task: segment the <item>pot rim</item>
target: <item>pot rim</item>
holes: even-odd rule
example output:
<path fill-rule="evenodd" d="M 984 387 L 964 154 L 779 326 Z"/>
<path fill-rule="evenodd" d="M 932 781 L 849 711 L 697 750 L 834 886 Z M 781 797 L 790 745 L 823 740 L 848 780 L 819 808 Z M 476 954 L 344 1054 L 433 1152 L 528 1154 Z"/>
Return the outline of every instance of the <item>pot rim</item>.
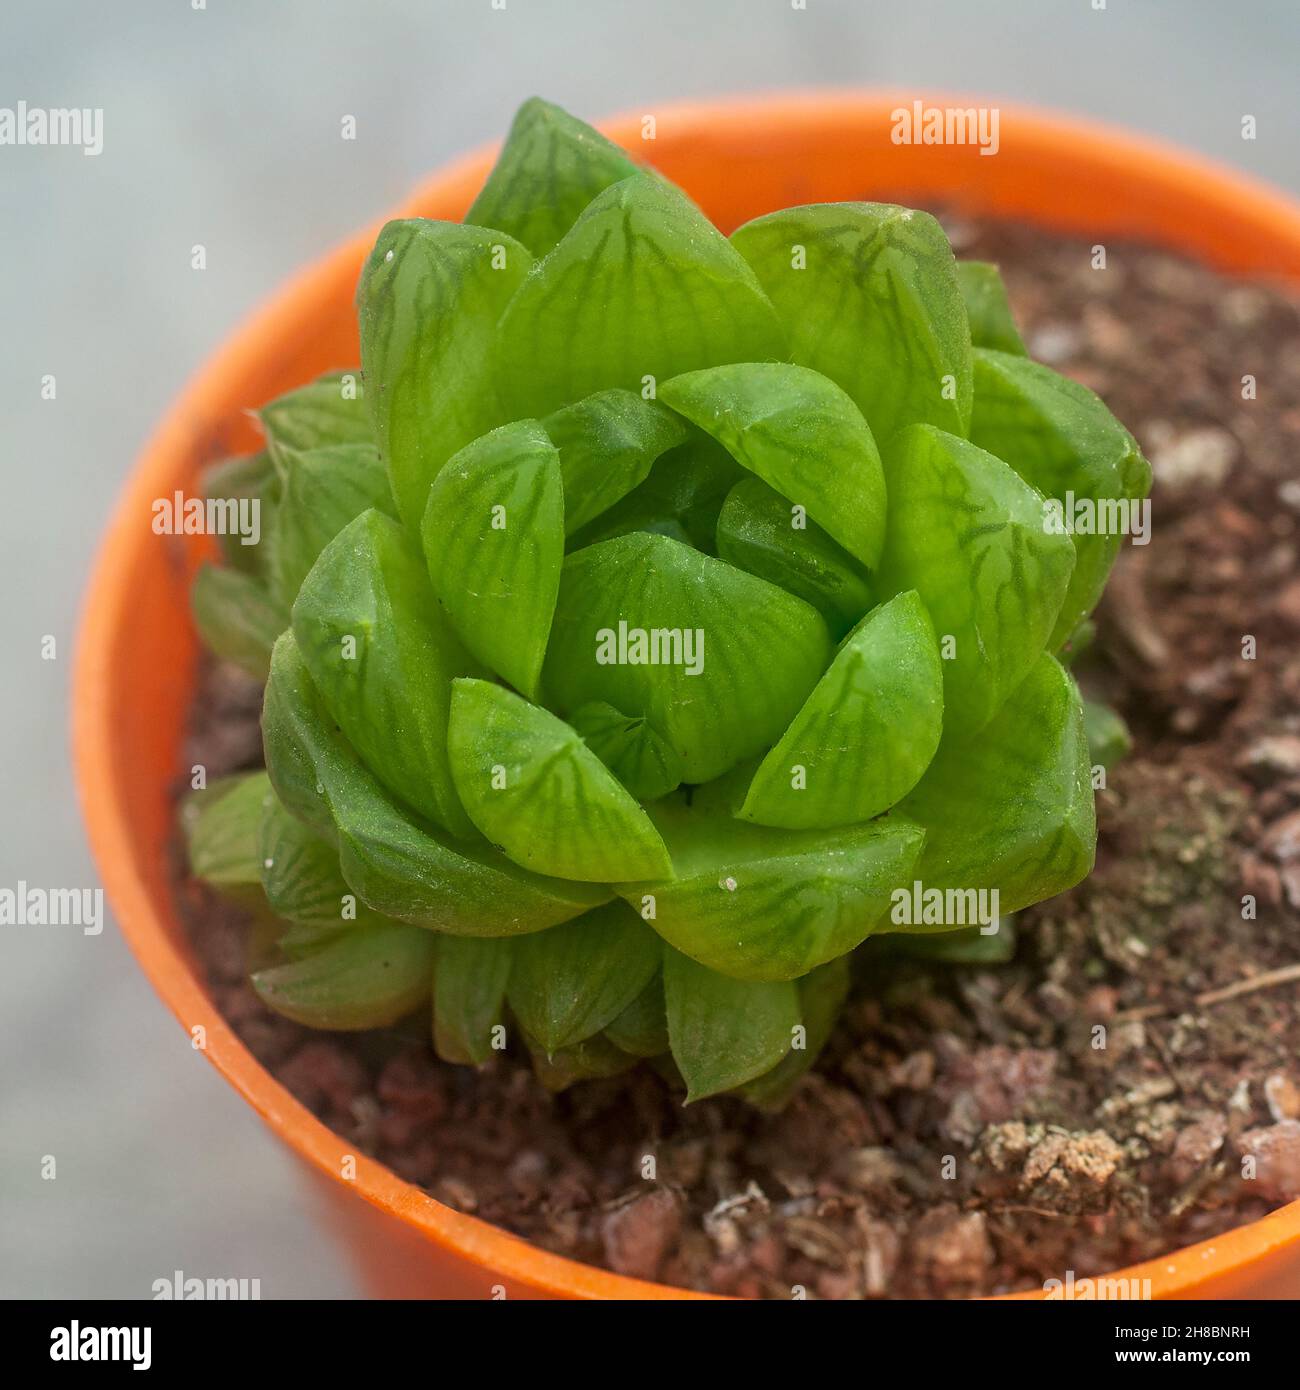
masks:
<path fill-rule="evenodd" d="M 237 328 L 191 378 L 151 437 L 125 483 L 92 568 L 78 626 L 72 689 L 72 746 L 79 796 L 91 846 L 120 929 L 149 981 L 186 1030 L 206 1028 L 206 1056 L 279 1136 L 314 1167 L 432 1243 L 524 1286 L 562 1297 L 617 1299 L 707 1298 L 712 1296 L 630 1278 L 541 1250 L 507 1231 L 445 1206 L 379 1162 L 351 1150 L 259 1064 L 216 1010 L 181 946 L 165 929 L 171 905 L 157 902 L 136 863 L 128 828 L 130 813 L 113 753 L 117 714 L 107 694 L 120 638 L 129 624 L 133 558 L 142 544 L 139 519 L 178 477 L 178 459 L 192 455 L 194 419 L 207 419 L 232 382 L 260 351 L 370 249 L 378 221 L 295 276 Z M 1300 283 L 1300 206 L 1267 185 L 1166 143 L 1090 120 L 998 102 L 1003 137 L 1014 131 L 1014 157 L 1023 167 L 1023 186 L 978 201 L 984 214 L 1079 230 L 1079 213 L 1097 197 L 1088 187 L 1097 177 L 1128 188 L 1134 202 L 1104 209 L 1099 225 L 1153 228 L 1141 216 L 1152 209 L 1162 230 L 1150 237 L 1222 268 L 1272 273 Z M 714 139 L 751 137 L 757 125 L 778 148 L 816 139 L 841 143 L 876 133 L 899 106 L 989 104 L 953 93 L 870 89 L 771 93 L 669 105 L 656 110 L 658 141 L 651 161 L 662 167 L 708 147 Z M 1190 1297 L 1206 1283 L 1300 1243 L 1300 1200 L 1200 1244 L 1094 1278 L 1150 1280 L 1154 1297 Z M 459 159 L 421 185 L 392 215 L 461 217 L 495 158 L 499 142 Z M 1049 206 L 1040 202 L 1045 168 L 1074 165 L 1073 190 Z M 599 123 L 606 135 L 635 150 L 641 135 L 641 115 L 630 113 Z M 355 1181 L 339 1176 L 345 1154 L 355 1158 Z M 1043 1290 L 1030 1290 L 1005 1298 L 1042 1299 Z M 1186 216 L 1191 204 L 1219 218 Z"/>

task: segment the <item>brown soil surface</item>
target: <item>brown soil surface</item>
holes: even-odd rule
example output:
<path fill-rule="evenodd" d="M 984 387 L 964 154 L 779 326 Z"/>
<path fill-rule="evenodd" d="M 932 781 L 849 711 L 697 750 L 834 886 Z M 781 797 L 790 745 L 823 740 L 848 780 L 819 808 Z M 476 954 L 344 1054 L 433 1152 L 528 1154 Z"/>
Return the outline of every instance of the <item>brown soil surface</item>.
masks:
<path fill-rule="evenodd" d="M 244 983 L 248 920 L 177 871 L 178 893 L 218 1003 L 258 1057 L 330 1126 L 442 1200 L 573 1258 L 696 1289 L 769 1297 L 950 1297 L 1040 1286 L 1045 1279 L 1096 1274 L 1250 1222 L 1300 1192 L 1300 306 L 1268 287 L 1226 280 L 1169 255 L 1115 244 L 1104 272 L 1090 268 L 1090 246 L 1017 227 L 950 225 L 958 253 L 1000 261 L 1033 354 L 1098 390 L 1139 438 L 1155 468 L 1151 545 L 1124 548 L 1082 679 L 1128 717 L 1138 745 L 1100 795 L 1098 869 L 1074 892 L 1020 915 L 1017 957 L 1002 967 L 960 968 L 862 953 L 861 989 L 817 1069 L 782 1115 L 767 1118 L 732 1100 L 683 1107 L 649 1070 L 549 1097 L 516 1060 L 505 1058 L 480 1072 L 439 1063 L 419 1019 L 396 1031 L 359 1037 L 312 1034 L 267 1012 Z M 257 763 L 256 692 L 226 670 L 207 671 L 184 763 L 204 762 L 212 774 Z M 1242 399 L 1245 375 L 1257 378 L 1257 400 Z M 655 1180 L 642 1178 L 644 1156 L 655 1157 Z"/>

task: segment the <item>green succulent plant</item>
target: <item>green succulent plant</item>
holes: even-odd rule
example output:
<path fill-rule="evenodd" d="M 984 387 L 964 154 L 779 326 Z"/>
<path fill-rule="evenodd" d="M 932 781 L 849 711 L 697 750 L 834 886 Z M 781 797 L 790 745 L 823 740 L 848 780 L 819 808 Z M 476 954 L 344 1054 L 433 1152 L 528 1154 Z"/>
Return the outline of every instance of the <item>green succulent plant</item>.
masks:
<path fill-rule="evenodd" d="M 194 872 L 277 923 L 278 945 L 252 982 L 271 1007 L 315 1028 L 384 1027 L 432 1002 L 432 1042 L 444 1059 L 473 1064 L 511 1046 L 554 1088 L 651 1060 L 696 1099 L 726 1091 L 780 1105 L 826 1041 L 848 989 L 850 955 L 873 933 L 952 931 L 955 959 L 990 958 L 968 923 L 897 920 L 900 892 L 997 890 L 1003 915 L 1071 887 L 1090 871 L 1096 842 L 1091 767 L 1079 692 L 1056 655 L 1096 603 L 1120 541 L 1046 527 L 1046 498 L 1141 499 L 1150 474 L 1133 440 L 1093 394 L 1027 358 L 994 267 L 957 263 L 938 222 L 923 212 L 870 202 L 784 208 L 724 235 L 672 184 L 552 105 L 528 101 L 464 224 L 407 219 L 383 227 L 357 287 L 362 372 L 331 374 L 262 408 L 265 450 L 212 471 L 210 493 L 259 500 L 264 540 L 199 573 L 193 600 L 200 633 L 215 652 L 265 679 L 265 769 L 197 792 L 186 813 Z"/>

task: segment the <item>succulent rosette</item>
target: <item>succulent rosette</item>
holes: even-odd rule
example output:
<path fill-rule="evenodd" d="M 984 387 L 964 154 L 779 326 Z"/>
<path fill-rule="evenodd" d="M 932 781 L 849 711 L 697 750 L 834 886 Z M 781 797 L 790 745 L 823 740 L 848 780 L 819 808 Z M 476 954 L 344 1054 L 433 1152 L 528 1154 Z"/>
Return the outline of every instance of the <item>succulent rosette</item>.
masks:
<path fill-rule="evenodd" d="M 898 921 L 898 894 L 996 889 L 1003 914 L 1063 891 L 1088 873 L 1096 845 L 1092 778 L 1080 696 L 1057 655 L 1098 600 L 1120 540 L 1046 525 L 1049 499 L 1141 499 L 1150 474 L 1133 440 L 1093 394 L 1027 358 L 994 267 L 959 263 L 934 217 L 888 204 L 789 207 L 723 235 L 679 189 L 555 107 L 529 101 L 464 223 L 404 219 L 384 226 L 357 287 L 363 372 L 330 375 L 263 408 L 264 452 L 214 469 L 210 492 L 260 501 L 265 541 L 200 572 L 194 595 L 200 631 L 215 652 L 265 677 L 265 769 L 198 792 L 188 813 L 194 871 L 278 923 L 275 955 L 252 976 L 262 999 L 317 1028 L 377 1028 L 432 1004 L 433 1044 L 445 1059 L 472 1064 L 514 1047 L 555 1087 L 650 1060 L 685 1083 L 688 1100 L 733 1090 L 778 1105 L 826 1041 L 849 985 L 849 956 L 872 933 L 953 930 L 954 922 Z"/>

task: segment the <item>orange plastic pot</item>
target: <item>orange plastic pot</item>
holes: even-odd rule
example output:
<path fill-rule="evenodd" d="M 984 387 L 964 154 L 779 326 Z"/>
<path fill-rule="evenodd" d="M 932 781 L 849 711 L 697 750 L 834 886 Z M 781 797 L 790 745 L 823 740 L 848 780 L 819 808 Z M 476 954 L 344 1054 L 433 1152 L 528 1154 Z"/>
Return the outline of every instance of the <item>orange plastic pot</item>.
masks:
<path fill-rule="evenodd" d="M 116 918 L 151 982 L 185 1027 L 206 1029 L 208 1058 L 306 1163 L 375 1294 L 385 1296 L 676 1298 L 695 1295 L 618 1276 L 539 1251 L 518 1238 L 444 1206 L 365 1156 L 352 1157 L 343 1143 L 258 1064 L 213 1007 L 168 891 L 164 852 L 173 829 L 171 797 L 193 685 L 196 645 L 186 598 L 199 547 L 152 534 L 151 502 L 194 485 L 197 470 L 214 456 L 256 445 L 245 410 L 322 372 L 359 361 L 352 293 L 376 224 L 294 279 L 205 365 L 162 422 L 131 476 L 94 569 L 82 619 L 74 685 L 74 758 L 88 831 Z M 890 112 L 911 105 L 915 92 L 751 97 L 656 111 L 656 139 L 643 144 L 640 114 L 609 122 L 606 132 L 681 184 L 725 231 L 760 213 L 799 202 L 870 198 L 934 205 L 1043 224 L 1103 241 L 1110 237 L 1159 243 L 1223 269 L 1300 280 L 1300 207 L 1256 183 L 1145 139 L 1032 110 L 1001 107 L 999 153 L 989 158 L 972 146 L 894 144 Z M 1110 1277 L 1149 1281 L 1154 1297 L 1300 1297 L 1300 1201 L 1251 1225 Z M 431 180 L 395 214 L 460 219 L 490 167 L 493 150 L 465 158 Z M 971 104 L 929 93 L 935 105 Z"/>

